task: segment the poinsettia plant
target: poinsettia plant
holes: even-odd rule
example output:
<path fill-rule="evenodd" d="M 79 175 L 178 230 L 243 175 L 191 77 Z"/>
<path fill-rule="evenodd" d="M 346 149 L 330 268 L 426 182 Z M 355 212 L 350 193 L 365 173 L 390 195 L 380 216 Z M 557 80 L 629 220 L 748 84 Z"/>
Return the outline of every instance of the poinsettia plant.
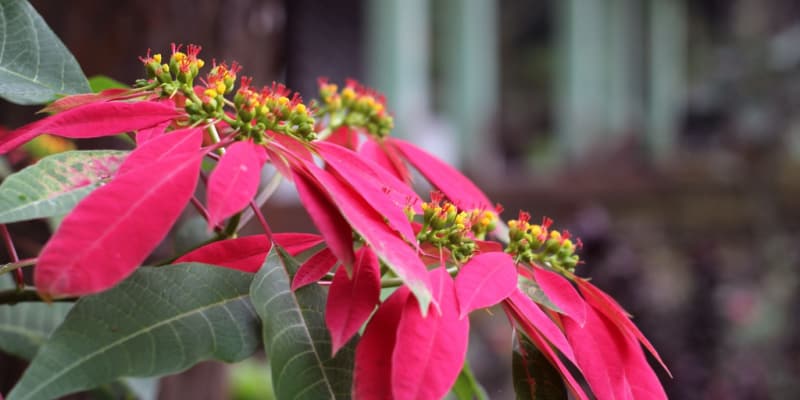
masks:
<path fill-rule="evenodd" d="M 180 371 L 208 358 L 233 362 L 251 356 L 262 343 L 270 362 L 277 398 L 438 399 L 452 392 L 461 399 L 487 398 L 465 363 L 471 314 L 496 306 L 514 329 L 514 385 L 518 398 L 545 399 L 573 398 L 652 399 L 667 398 L 644 350 L 666 369 L 658 354 L 620 305 L 586 278 L 577 251 L 582 245 L 545 218 L 537 225 L 525 211 L 507 222 L 500 218 L 501 209 L 460 172 L 414 144 L 392 137 L 393 120 L 380 93 L 349 80 L 342 87 L 320 78 L 318 99 L 307 102 L 280 83 L 257 88 L 236 63 L 202 61 L 199 46 L 173 45 L 169 56 L 149 52 L 141 59 L 146 75 L 131 88 L 68 95 L 46 105 L 47 117 L 0 136 L 0 153 L 5 154 L 44 134 L 79 140 L 121 134 L 129 137 L 133 150 L 73 151 L 51 155 L 10 176 L 0 186 L 0 224 L 64 216 L 37 258 L 19 260 L 5 224 L 0 230 L 12 260 L 0 270 L 14 277 L 15 286 L 0 293 L 5 302 L 21 302 L 0 311 L 46 306 L 53 322 L 41 341 L 15 353 L 32 361 L 8 399 L 52 398 L 133 377 L 157 376 Z M 261 209 L 282 179 L 291 183 L 320 234 L 274 232 Z M 188 211 L 201 216 L 212 235 L 208 242 L 163 263 L 152 262 L 152 253 Z M 412 168 L 436 190 L 421 197 L 414 189 Z M 262 233 L 240 237 L 240 228 L 254 216 Z M 34 289 L 26 289 L 21 269 L 32 268 Z M 0 348 L 21 344 L 0 334 Z M 262 171 L 274 174 L 262 186 Z"/>

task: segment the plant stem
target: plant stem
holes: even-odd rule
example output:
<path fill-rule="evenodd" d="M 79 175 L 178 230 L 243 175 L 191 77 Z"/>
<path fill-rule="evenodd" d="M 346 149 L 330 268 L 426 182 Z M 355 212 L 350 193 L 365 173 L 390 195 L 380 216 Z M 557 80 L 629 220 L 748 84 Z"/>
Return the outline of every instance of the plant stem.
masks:
<path fill-rule="evenodd" d="M 2 234 L 5 246 L 10 258 L 13 264 L 19 261 L 19 258 L 14 245 L 10 234 L 5 224 L 0 224 L 0 233 Z M 25 286 L 24 279 L 24 275 L 20 269 L 15 269 L 14 279 L 17 286 L 18 290 L 23 290 Z"/>
<path fill-rule="evenodd" d="M 49 301 L 41 298 L 36 290 L 30 289 L 25 289 L 19 290 L 14 289 L 10 290 L 0 291 L 0 304 L 11 304 L 11 305 L 22 302 L 49 302 L 53 301 L 64 302 L 70 302 L 75 301 L 75 298 L 68 298 L 51 300 Z"/>
<path fill-rule="evenodd" d="M 256 206 L 260 209 L 266 202 L 277 190 L 282 180 L 282 175 L 278 172 L 275 173 L 261 192 L 256 196 L 254 201 Z M 237 230 L 242 228 L 256 213 L 250 209 L 246 209 L 239 223 Z"/>
<path fill-rule="evenodd" d="M 253 200 L 250 200 L 249 205 L 253 212 L 256 216 L 264 231 L 267 237 L 270 242 L 272 241 L 272 232 L 265 218 L 258 207 Z"/>
<path fill-rule="evenodd" d="M 210 134 L 212 139 L 214 143 L 219 143 L 221 139 L 213 121 L 209 121 L 209 125 L 207 126 L 209 134 Z M 216 150 L 220 155 L 224 155 L 225 154 L 225 150 L 222 146 Z"/>
<path fill-rule="evenodd" d="M 35 265 L 38 260 L 37 258 L 28 258 L 30 259 L 18 260 L 20 261 L 0 265 L 0 275 L 13 271 L 18 270 L 24 267 Z"/>
<path fill-rule="evenodd" d="M 400 286 L 404 284 L 403 278 L 386 278 L 381 280 L 381 288 L 385 288 L 396 287 Z M 447 268 L 447 271 L 450 276 L 455 276 L 459 269 L 457 266 Z"/>

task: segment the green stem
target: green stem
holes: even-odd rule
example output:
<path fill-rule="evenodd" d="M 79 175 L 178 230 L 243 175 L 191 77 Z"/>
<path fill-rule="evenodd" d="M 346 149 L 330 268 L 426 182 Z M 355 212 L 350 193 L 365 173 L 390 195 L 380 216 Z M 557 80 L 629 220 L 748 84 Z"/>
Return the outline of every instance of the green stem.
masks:
<path fill-rule="evenodd" d="M 0 304 L 11 304 L 11 305 L 22 302 L 51 302 L 41 298 L 36 290 L 32 289 L 27 289 L 19 290 L 14 289 L 10 290 L 0 291 Z M 75 298 L 66 298 L 62 299 L 56 299 L 51 301 L 68 302 L 75 301 Z"/>
<path fill-rule="evenodd" d="M 24 267 L 35 265 L 38 260 L 37 258 L 28 258 L 30 259 L 25 259 L 10 263 L 0 265 L 0 275 L 14 271 Z"/>
<path fill-rule="evenodd" d="M 396 287 L 403 285 L 404 283 L 403 279 L 399 278 L 385 278 L 381 280 L 381 288 L 385 288 Z M 450 276 L 455 276 L 460 268 L 455 266 L 453 267 L 447 268 L 447 271 Z"/>
<path fill-rule="evenodd" d="M 207 126 L 209 134 L 211 135 L 212 140 L 215 144 L 220 142 L 221 140 L 218 132 L 213 121 L 209 120 L 209 125 Z M 216 150 L 220 155 L 224 155 L 226 150 L 222 147 L 221 147 Z"/>

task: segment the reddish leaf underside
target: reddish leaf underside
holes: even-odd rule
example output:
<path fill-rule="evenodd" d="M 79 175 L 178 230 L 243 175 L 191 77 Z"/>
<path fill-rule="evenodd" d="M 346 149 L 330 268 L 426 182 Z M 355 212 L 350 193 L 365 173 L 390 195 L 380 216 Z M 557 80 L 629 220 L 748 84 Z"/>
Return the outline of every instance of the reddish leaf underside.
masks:
<path fill-rule="evenodd" d="M 392 356 L 391 382 L 393 398 L 397 400 L 414 399 L 418 400 L 439 399 L 445 396 L 452 386 L 462 368 L 466 354 L 469 330 L 469 319 L 460 319 L 453 281 L 446 269 L 441 267 L 431 271 L 432 294 L 439 305 L 440 312 L 432 310 L 424 317 L 415 298 L 411 298 L 406 302 L 397 330 L 396 342 Z"/>
<path fill-rule="evenodd" d="M 339 268 L 336 272 L 329 290 L 326 306 L 325 316 L 326 324 L 331 334 L 332 351 L 335 355 L 361 327 L 367 320 L 380 300 L 381 285 L 379 260 L 370 248 L 365 246 L 360 249 L 356 255 L 352 280 L 343 268 Z"/>
<path fill-rule="evenodd" d="M 386 142 L 396 147 L 415 168 L 432 184 L 436 187 L 461 209 L 493 209 L 493 206 L 486 195 L 470 180 L 454 168 L 416 146 L 408 142 L 392 138 Z"/>
<path fill-rule="evenodd" d="M 533 334 L 528 331 L 534 330 L 538 331 L 570 361 L 575 364 L 575 356 L 572 348 L 561 330 L 530 298 L 517 288 L 516 288 L 505 302 L 515 311 L 515 315 L 521 317 L 520 323 L 532 339 Z"/>
<path fill-rule="evenodd" d="M 380 215 L 349 187 L 334 176 L 310 163 L 306 163 L 305 167 L 329 194 L 331 199 L 349 224 L 357 231 L 376 253 L 405 283 L 419 300 L 423 312 L 427 311 L 430 300 L 430 280 L 427 269 L 410 245 L 392 231 Z M 315 220 L 320 216 L 311 214 Z"/>
<path fill-rule="evenodd" d="M 149 141 L 156 138 L 160 137 L 165 134 L 167 127 L 172 123 L 169 121 L 149 128 L 141 129 L 137 132 L 135 136 L 135 140 L 138 147 Z"/>
<path fill-rule="evenodd" d="M 580 325 L 584 325 L 586 318 L 586 303 L 569 281 L 562 276 L 554 272 L 546 270 L 542 268 L 534 267 L 533 272 L 534 279 L 547 297 L 566 315 L 576 321 Z"/>
<path fill-rule="evenodd" d="M 360 158 L 359 154 L 338 145 L 324 142 L 318 142 L 317 147 L 319 152 L 327 164 L 331 167 L 353 187 L 373 209 L 385 217 L 389 225 L 402 235 L 409 243 L 416 243 L 416 237 L 403 208 L 409 205 L 422 203 L 419 196 L 403 183 L 379 166 Z"/>
<path fill-rule="evenodd" d="M 401 285 L 388 299 L 383 302 L 369 322 L 357 346 L 354 370 L 354 399 L 392 399 L 392 387 L 391 383 L 392 371 L 392 357 L 397 336 L 400 319 L 410 294 L 407 287 Z M 407 368 L 412 366 L 402 366 Z"/>
<path fill-rule="evenodd" d="M 622 331 L 634 336 L 639 340 L 656 359 L 669 375 L 672 376 L 670 371 L 654 347 L 629 318 L 628 313 L 612 298 L 604 292 L 584 279 L 578 279 L 576 282 L 587 303 L 597 309 L 613 322 L 619 326 Z"/>
<path fill-rule="evenodd" d="M 166 235 L 193 194 L 203 153 L 198 151 L 191 153 L 181 153 L 140 168 L 134 173 L 120 175 L 108 184 L 97 189 L 79 203 L 76 207 L 64 220 L 58 230 L 42 251 L 34 271 L 37 290 L 52 297 L 85 295 L 102 291 L 111 287 L 129 275 L 141 263 Z"/>
<path fill-rule="evenodd" d="M 334 266 L 338 262 L 337 258 L 329 248 L 324 248 L 306 260 L 297 270 L 292 280 L 291 286 L 291 290 L 296 290 L 300 288 L 317 282 L 325 276 Z"/>
<path fill-rule="evenodd" d="M 258 190 L 261 168 L 264 163 L 266 155 L 263 147 L 249 140 L 245 141 L 238 141 L 227 147 L 227 151 L 209 177 L 207 191 L 207 197 L 209 220 L 209 230 L 225 219 L 240 211 L 247 206 Z"/>
<path fill-rule="evenodd" d="M 39 111 L 39 113 L 59 113 L 90 103 L 103 102 L 123 97 L 127 97 L 130 93 L 130 89 L 122 88 L 110 88 L 97 93 L 82 93 L 63 97 L 54 101 Z"/>
<path fill-rule="evenodd" d="M 483 253 L 473 256 L 460 270 L 455 280 L 455 289 L 460 311 L 460 318 L 463 318 L 473 310 L 493 306 L 508 297 L 517 288 L 517 275 L 514 260 L 509 254 L 501 252 L 495 253 Z"/>
<path fill-rule="evenodd" d="M 41 134 L 45 133 L 70 138 L 90 138 L 111 135 L 134 130 L 145 129 L 176 118 L 179 114 L 172 102 L 161 102 L 145 101 L 143 102 L 113 102 L 91 103 L 45 118 L 20 128 L 0 138 L 0 154 L 4 154 Z"/>
<path fill-rule="evenodd" d="M 166 135 L 161 136 L 151 140 L 139 146 L 130 153 L 123 164 L 119 168 L 118 174 L 126 173 L 169 157 L 176 154 L 196 151 L 200 148 L 202 140 L 202 128 L 192 128 L 173 131 Z"/>
<path fill-rule="evenodd" d="M 177 259 L 174 263 L 193 262 L 200 262 L 229 268 L 251 273 L 257 272 L 261 267 L 271 247 L 271 243 L 265 235 L 253 235 L 220 241 L 211 243 L 194 250 Z M 273 240 L 286 250 L 290 255 L 294 256 L 324 242 L 319 235 L 300 233 L 277 233 L 272 236 Z"/>
<path fill-rule="evenodd" d="M 352 230 L 347 222 L 338 210 L 321 190 L 313 179 L 301 173 L 293 172 L 295 186 L 301 200 L 312 220 L 331 250 L 343 265 L 351 267 L 355 258 L 352 246 Z"/>

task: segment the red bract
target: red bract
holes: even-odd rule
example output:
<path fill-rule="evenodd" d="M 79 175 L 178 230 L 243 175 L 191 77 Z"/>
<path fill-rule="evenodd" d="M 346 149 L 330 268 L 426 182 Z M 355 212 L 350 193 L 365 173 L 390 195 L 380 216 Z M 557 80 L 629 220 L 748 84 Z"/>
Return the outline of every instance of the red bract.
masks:
<path fill-rule="evenodd" d="M 356 334 L 369 317 L 379 301 L 381 288 L 380 267 L 377 256 L 368 247 L 364 247 L 358 251 L 352 278 L 348 277 L 344 268 L 339 268 L 336 272 L 330 287 L 326 305 L 325 320 L 331 335 L 333 355 L 352 337 Z"/>
<path fill-rule="evenodd" d="M 580 325 L 584 325 L 586 318 L 586 304 L 572 285 L 566 278 L 554 272 L 538 267 L 533 267 L 533 275 L 535 280 L 544 293 L 560 310 L 564 314 L 576 321 Z"/>
<path fill-rule="evenodd" d="M 203 152 L 197 150 L 176 154 L 117 177 L 108 184 L 97 189 L 84 199 L 64 220 L 58 230 L 42 251 L 35 270 L 35 282 L 38 290 L 45 295 L 53 297 L 86 295 L 108 289 L 129 275 L 149 254 L 166 235 L 194 192 Z"/>
<path fill-rule="evenodd" d="M 392 358 L 398 332 L 398 326 L 403 312 L 411 292 L 404 286 L 397 289 L 387 300 L 383 302 L 369 322 L 358 344 L 356 351 L 353 381 L 354 399 L 392 399 L 392 371 L 393 367 Z M 416 367 L 415 366 L 402 366 L 398 368 Z"/>
<path fill-rule="evenodd" d="M 295 290 L 308 285 L 316 283 L 324 277 L 337 263 L 337 258 L 329 248 L 325 248 L 310 257 L 298 268 L 292 280 L 291 289 Z"/>
<path fill-rule="evenodd" d="M 353 190 L 331 174 L 317 167 L 312 163 L 305 163 L 304 167 L 325 190 L 330 194 L 329 199 L 333 202 L 349 224 L 359 233 L 373 250 L 403 281 L 420 301 L 420 305 L 423 311 L 427 311 L 427 306 L 430 301 L 430 280 L 424 265 L 410 245 L 392 231 L 380 215 L 357 194 Z M 310 214 L 314 219 L 327 217 L 314 211 L 307 205 Z"/>
<path fill-rule="evenodd" d="M 520 324 L 523 329 L 531 338 L 535 336 L 534 332 L 543 336 L 571 362 L 575 363 L 575 356 L 572 347 L 561 330 L 531 299 L 516 287 L 505 303 L 509 306 L 511 313 Z"/>
<path fill-rule="evenodd" d="M 405 159 L 409 161 L 421 174 L 461 209 L 492 209 L 493 205 L 485 194 L 470 180 L 454 168 L 416 146 L 410 143 L 395 138 L 387 139 L 387 145 L 395 148 L 401 152 Z"/>
<path fill-rule="evenodd" d="M 260 173 L 266 159 L 265 148 L 248 140 L 236 142 L 229 146 L 209 178 L 207 193 L 208 212 L 209 216 L 208 222 L 210 229 L 225 219 L 242 210 L 256 194 L 260 180 Z"/>
<path fill-rule="evenodd" d="M 408 299 L 397 327 L 397 337 L 392 356 L 391 382 L 393 399 L 438 399 L 445 396 L 455 381 L 462 367 L 466 354 L 469 329 L 469 320 L 460 318 L 452 279 L 445 268 L 438 268 L 430 272 L 434 298 L 439 305 L 439 313 L 432 309 L 426 316 L 422 314 L 415 298 Z"/>
<path fill-rule="evenodd" d="M 493 306 L 506 298 L 517 288 L 517 275 L 514 261 L 510 255 L 500 252 L 492 252 L 475 255 L 461 268 L 455 280 L 455 286 L 460 312 L 460 318 L 464 317 L 473 310 Z"/>
<path fill-rule="evenodd" d="M 103 102 L 131 96 L 136 96 L 140 94 L 132 93 L 129 89 L 121 88 L 111 88 L 98 93 L 77 94 L 64 97 L 56 100 L 38 112 L 57 113 L 69 110 L 86 104 Z"/>
<path fill-rule="evenodd" d="M 134 151 L 129 154 L 125 161 L 120 167 L 118 174 L 123 174 L 137 169 L 144 166 L 147 166 L 176 154 L 180 154 L 195 151 L 200 148 L 202 142 L 203 128 L 191 128 L 173 131 L 166 135 L 160 136 L 141 145 Z"/>
<path fill-rule="evenodd" d="M 162 102 L 146 101 L 148 102 L 113 102 L 91 103 L 57 114 L 22 127 L 0 139 L 0 154 L 4 154 L 41 134 L 46 133 L 69 138 L 91 138 L 111 135 L 155 126 L 164 122 L 174 119 L 180 115 L 173 103 L 168 101 Z"/>
<path fill-rule="evenodd" d="M 193 262 L 200 262 L 238 270 L 251 273 L 257 272 L 262 265 L 267 254 L 271 247 L 271 241 L 264 235 L 253 235 L 210 243 L 186 254 L 177 259 L 174 263 Z M 272 240 L 286 250 L 290 255 L 294 256 L 322 243 L 322 239 L 319 235 L 300 233 L 277 233 L 272 236 Z"/>

